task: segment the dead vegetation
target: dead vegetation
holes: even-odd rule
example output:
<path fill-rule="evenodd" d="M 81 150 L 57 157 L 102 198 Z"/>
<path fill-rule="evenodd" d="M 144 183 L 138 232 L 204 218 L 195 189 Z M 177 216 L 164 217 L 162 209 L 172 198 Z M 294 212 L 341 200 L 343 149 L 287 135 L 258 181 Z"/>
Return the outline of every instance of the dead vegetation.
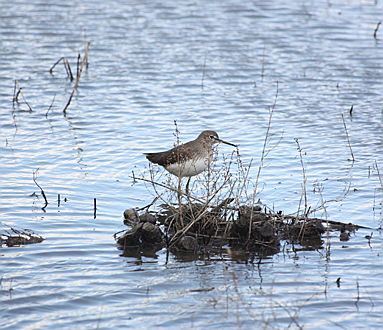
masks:
<path fill-rule="evenodd" d="M 154 198 L 150 204 L 139 209 L 129 209 L 124 212 L 125 223 L 130 228 L 115 234 L 116 241 L 126 256 L 132 251 L 156 251 L 166 246 L 168 252 L 203 254 L 212 251 L 226 250 L 230 254 L 241 251 L 248 255 L 271 255 L 280 251 L 282 243 L 289 243 L 293 246 L 300 245 L 302 249 L 316 249 L 323 248 L 323 234 L 327 231 L 327 243 L 330 230 L 339 230 L 341 240 L 347 240 L 351 232 L 364 227 L 312 217 L 317 211 L 322 210 L 326 213 L 327 204 L 334 201 L 321 200 L 320 204 L 315 207 L 309 205 L 307 193 L 307 175 L 301 143 L 295 138 L 302 171 L 302 190 L 297 212 L 292 215 L 286 215 L 281 211 L 277 212 L 258 201 L 260 175 L 268 155 L 278 145 L 282 138 L 272 137 L 270 132 L 273 114 L 276 107 L 278 95 L 278 82 L 277 82 L 275 98 L 269 110 L 269 119 L 255 181 L 250 176 L 253 160 L 247 165 L 243 164 L 238 149 L 229 156 L 218 161 L 216 156 L 202 178 L 193 177 L 193 183 L 190 190 L 180 194 L 180 184 L 175 184 L 175 178 L 149 165 L 149 172 L 139 176 L 132 174 L 133 183 L 144 183 Z M 179 131 L 176 124 L 176 145 L 179 144 Z M 350 189 L 346 189 L 340 200 L 345 198 Z M 330 250 L 330 244 L 326 244 L 326 249 Z M 349 148 L 352 155 L 352 150 L 348 139 Z"/>
<path fill-rule="evenodd" d="M 328 230 L 339 230 L 343 237 L 361 226 L 315 218 L 311 218 L 305 214 L 299 216 L 285 215 L 281 212 L 274 212 L 260 202 L 253 204 L 247 204 L 243 202 L 241 196 L 235 195 L 234 191 L 243 191 L 236 186 L 237 181 L 224 176 L 221 181 L 225 184 L 218 185 L 217 181 L 210 182 L 210 186 L 218 187 L 218 191 L 213 188 L 208 196 L 197 196 L 184 195 L 182 205 L 177 204 L 176 188 L 167 185 L 163 182 L 152 181 L 148 179 L 135 177 L 136 181 L 150 182 L 157 192 L 159 186 L 164 190 L 156 196 L 154 202 L 139 210 L 133 209 L 127 209 L 124 213 L 125 223 L 130 229 L 117 233 L 115 237 L 119 246 L 128 254 L 131 249 L 136 250 L 156 251 L 164 247 L 175 254 L 184 252 L 198 254 L 224 250 L 249 252 L 262 256 L 275 254 L 280 251 L 282 242 L 299 245 L 306 249 L 316 249 L 321 248 L 323 244 L 322 235 Z M 173 201 L 167 200 L 173 194 Z"/>
<path fill-rule="evenodd" d="M 88 68 L 89 64 L 89 59 L 88 61 L 89 54 L 90 42 L 85 41 L 84 48 L 84 53 L 81 55 L 80 51 L 77 56 L 76 73 L 74 77 L 69 60 L 64 57 L 62 57 L 53 64 L 49 71 L 52 75 L 55 68 L 61 61 L 63 63 L 67 76 L 72 83 L 74 81 L 73 87 L 71 92 L 65 105 L 62 111 L 66 115 L 68 107 L 71 103 L 73 97 L 78 88 L 81 76 L 84 70 L 84 69 Z"/>
<path fill-rule="evenodd" d="M 6 228 L 2 228 L 0 231 L 0 247 L 4 245 L 8 247 L 18 246 L 28 244 L 33 244 L 42 242 L 44 239 L 29 229 L 18 229 L 11 227 Z"/>
<path fill-rule="evenodd" d="M 202 254 L 225 250 L 234 253 L 241 251 L 246 254 L 265 256 L 280 252 L 283 242 L 298 245 L 305 249 L 317 249 L 323 247 L 322 235 L 328 230 L 339 230 L 344 236 L 361 227 L 309 216 L 318 209 L 310 208 L 305 185 L 307 180 L 301 148 L 296 140 L 301 161 L 303 178 L 301 202 L 295 215 L 286 215 L 281 212 L 277 212 L 256 200 L 258 183 L 252 183 L 249 176 L 251 163 L 247 166 L 243 165 L 238 151 L 233 152 L 231 156 L 218 162 L 216 158 L 201 179 L 194 176 L 189 194 L 183 192 L 180 200 L 176 180 L 176 178 L 150 166 L 148 175 L 136 176 L 133 172 L 132 181 L 144 183 L 155 199 L 148 205 L 139 209 L 128 209 L 124 212 L 125 224 L 130 228 L 115 235 L 116 241 L 126 256 L 133 250 L 149 251 L 153 252 L 163 248 L 175 254 L 184 253 Z M 326 201 L 321 206 L 325 207 Z"/>

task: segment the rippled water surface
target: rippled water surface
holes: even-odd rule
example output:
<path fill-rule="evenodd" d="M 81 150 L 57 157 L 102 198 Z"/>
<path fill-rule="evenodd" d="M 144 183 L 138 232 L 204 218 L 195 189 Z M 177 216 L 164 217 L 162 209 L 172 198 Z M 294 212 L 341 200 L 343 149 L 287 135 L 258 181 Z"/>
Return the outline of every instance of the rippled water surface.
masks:
<path fill-rule="evenodd" d="M 383 310 L 383 239 L 378 228 L 382 226 L 383 128 L 383 28 L 373 35 L 383 11 L 382 1 L 180 1 L 3 1 L 0 8 L 0 211 L 1 227 L 31 228 L 46 239 L 40 244 L 0 249 L 0 327 L 4 329 L 35 328 L 125 328 L 130 327 L 211 328 L 380 328 Z M 193 139 L 202 129 L 214 129 L 226 140 L 239 144 L 243 164 L 254 163 L 249 177 L 256 178 L 269 119 L 269 112 L 275 102 L 269 134 L 268 152 L 259 179 L 259 198 L 270 207 L 288 213 L 296 213 L 302 196 L 302 165 L 295 138 L 299 143 L 306 172 L 308 206 L 314 209 L 322 205 L 315 216 L 372 228 L 357 231 L 347 242 L 341 242 L 337 231 L 324 238 L 322 247 L 312 252 L 285 244 L 279 254 L 260 260 L 256 257 L 250 260 L 224 254 L 196 260 L 173 256 L 166 263 L 166 250 L 160 250 L 154 255 L 122 257 L 112 235 L 123 228 L 122 212 L 127 208 L 144 206 L 152 200 L 153 192 L 141 182 L 132 185 L 131 173 L 147 173 L 148 164 L 142 153 L 172 147 L 176 120 L 182 141 Z M 50 75 L 49 69 L 61 57 L 68 59 L 75 72 L 78 51 L 83 53 L 85 40 L 90 41 L 89 63 L 65 116 L 62 111 L 73 87 L 61 62 Z M 49 203 L 45 210 L 40 190 L 33 181 L 33 172 L 37 170 L 37 181 L 45 192 Z M 12 104 L 15 79 L 22 88 L 18 104 Z M 231 147 L 220 145 L 219 154 L 230 154 Z M 351 153 L 346 134 L 345 124 L 355 162 L 350 161 Z M 98 201 L 96 219 L 93 213 L 94 198 Z"/>

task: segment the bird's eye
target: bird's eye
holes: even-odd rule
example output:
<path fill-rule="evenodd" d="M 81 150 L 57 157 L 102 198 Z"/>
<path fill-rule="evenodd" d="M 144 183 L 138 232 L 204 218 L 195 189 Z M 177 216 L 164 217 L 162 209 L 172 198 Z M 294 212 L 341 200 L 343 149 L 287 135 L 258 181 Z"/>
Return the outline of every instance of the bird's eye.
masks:
<path fill-rule="evenodd" d="M 211 135 L 209 137 L 213 140 L 215 140 L 215 136 Z"/>

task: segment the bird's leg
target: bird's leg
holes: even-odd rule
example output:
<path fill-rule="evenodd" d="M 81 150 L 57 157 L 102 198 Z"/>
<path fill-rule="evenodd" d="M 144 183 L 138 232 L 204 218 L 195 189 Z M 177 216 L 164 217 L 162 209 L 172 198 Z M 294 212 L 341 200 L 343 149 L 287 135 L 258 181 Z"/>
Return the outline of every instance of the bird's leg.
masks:
<path fill-rule="evenodd" d="M 186 185 L 186 195 L 189 196 L 189 186 L 191 178 L 192 177 L 189 177 Z"/>
<path fill-rule="evenodd" d="M 182 180 L 179 176 L 178 181 L 178 189 L 177 187 L 178 199 L 179 203 L 180 203 L 182 198 L 182 194 L 181 185 L 182 181 L 180 180 Z"/>
<path fill-rule="evenodd" d="M 182 203 L 182 192 L 181 188 L 182 178 L 180 177 L 178 177 L 178 195 L 179 213 L 179 225 L 181 226 L 181 230 L 183 227 L 183 220 Z"/>

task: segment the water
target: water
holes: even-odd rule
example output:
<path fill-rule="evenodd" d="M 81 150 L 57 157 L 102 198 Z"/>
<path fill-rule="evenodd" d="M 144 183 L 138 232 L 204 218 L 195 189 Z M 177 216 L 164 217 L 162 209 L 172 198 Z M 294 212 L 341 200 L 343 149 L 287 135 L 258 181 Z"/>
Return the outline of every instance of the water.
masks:
<path fill-rule="evenodd" d="M 377 41 L 372 35 L 381 17 L 382 3 L 377 1 L 280 1 L 244 3 L 240 1 L 150 2 L 116 1 L 88 3 L 71 0 L 61 4 L 42 1 L 2 1 L 0 13 L 0 157 L 0 225 L 34 229 L 46 239 L 42 244 L 1 249 L 0 327 L 6 329 L 33 328 L 124 328 L 128 327 L 219 328 L 225 327 L 260 328 L 379 328 L 381 323 L 383 293 L 379 280 L 383 274 L 382 260 L 383 240 L 379 230 L 359 230 L 346 242 L 341 242 L 336 231 L 324 240 L 323 248 L 315 251 L 299 251 L 286 244 L 279 254 L 253 263 L 225 254 L 194 261 L 172 255 L 166 264 L 166 251 L 161 250 L 154 256 L 121 257 L 112 234 L 122 229 L 122 213 L 125 208 L 144 206 L 151 201 L 152 191 L 143 184 L 132 184 L 131 173 L 141 174 L 147 170 L 147 162 L 141 153 L 172 147 L 176 120 L 183 142 L 193 138 L 203 129 L 215 129 L 224 140 L 240 144 L 241 158 L 246 165 L 253 159 L 252 178 L 256 178 L 271 107 L 278 93 L 270 129 L 269 151 L 261 172 L 259 198 L 269 206 L 287 213 L 296 212 L 302 195 L 302 168 L 295 138 L 299 143 L 306 172 L 308 205 L 313 209 L 327 203 L 313 215 L 375 228 L 382 226 L 382 187 L 379 178 L 383 176 L 382 133 L 382 30 L 377 31 Z M 78 51 L 83 52 L 84 40 L 90 41 L 89 68 L 82 75 L 79 87 L 65 116 L 61 112 L 73 88 L 61 63 L 50 75 L 49 69 L 62 55 L 69 60 L 74 70 Z M 33 111 L 23 102 L 12 107 L 14 80 L 18 80 L 24 96 Z M 37 170 L 37 181 L 45 191 L 50 205 L 43 211 L 44 200 L 33 180 L 33 172 Z M 355 162 L 349 161 L 351 155 L 342 118 L 343 113 Z M 93 217 L 93 198 L 97 199 L 97 217 Z M 230 147 L 222 145 L 219 153 L 230 154 Z M 45 116 L 54 96 L 53 108 Z M 372 234 L 371 243 L 364 236 Z"/>

